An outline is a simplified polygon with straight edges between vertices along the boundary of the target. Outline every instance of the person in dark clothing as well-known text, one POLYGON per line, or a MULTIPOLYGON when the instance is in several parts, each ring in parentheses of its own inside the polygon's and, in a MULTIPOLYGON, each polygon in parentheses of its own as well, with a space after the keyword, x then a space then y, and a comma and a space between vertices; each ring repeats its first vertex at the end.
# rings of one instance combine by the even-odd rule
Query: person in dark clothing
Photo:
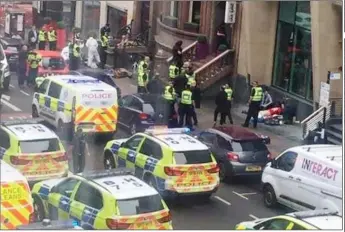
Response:
POLYGON ((111 30, 110 28, 110 24, 108 22, 106 25, 101 28, 100 33, 100 38, 106 34, 106 33, 109 34, 110 34, 111 30))
POLYGON ((38 33, 36 29, 35 25, 33 25, 31 30, 29 31, 28 36, 28 43, 31 49, 36 49, 36 46, 38 42, 38 33))
POLYGON ((20 52, 19 51, 18 60, 18 70, 17 68, 18 74, 17 72, 18 78, 18 84, 20 88, 23 88, 25 80, 26 80, 27 64, 27 60, 28 54, 27 49, 28 49, 26 45, 23 45, 20 52))
POLYGON ((154 94, 163 94, 164 90, 164 84, 159 78, 157 73, 152 79, 152 80, 149 81, 147 85, 147 89, 149 93, 154 94))
POLYGON ((186 84, 187 86, 188 80, 185 75, 180 75, 176 77, 175 78, 173 82, 173 85, 176 93, 178 97, 180 97, 182 92, 185 88, 186 84))
POLYGON ((195 104, 195 108, 200 109, 201 103, 201 91, 200 87, 198 83, 198 81, 196 81, 196 85, 193 89, 192 91, 193 93, 195 104))
POLYGON ((249 125, 250 120, 253 116, 253 127, 255 128, 257 127, 258 115, 260 110, 260 106, 262 101, 263 95, 263 91, 262 87, 259 86, 257 81, 254 81, 252 84, 253 87, 252 88, 250 98, 248 102, 249 103, 249 107, 246 118, 244 124, 241 125, 244 127, 248 127, 249 125))
POLYGON ((214 127, 217 123, 218 114, 220 113, 221 114, 220 125, 221 125, 225 124, 227 109, 228 103, 227 96, 228 96, 225 90, 224 86, 221 86, 220 90, 216 97, 215 101, 216 107, 214 111, 214 127))
POLYGON ((179 42, 176 42, 172 50, 173 57, 173 61, 177 64, 176 65, 180 70, 180 72, 183 65, 182 48, 182 46, 183 42, 181 41, 177 41, 179 42))
POLYGON ((228 44, 227 37, 225 28, 225 24, 223 23, 218 27, 216 37, 217 45, 217 49, 216 47, 217 51, 220 45, 224 45, 228 47, 229 47, 229 42, 228 44))

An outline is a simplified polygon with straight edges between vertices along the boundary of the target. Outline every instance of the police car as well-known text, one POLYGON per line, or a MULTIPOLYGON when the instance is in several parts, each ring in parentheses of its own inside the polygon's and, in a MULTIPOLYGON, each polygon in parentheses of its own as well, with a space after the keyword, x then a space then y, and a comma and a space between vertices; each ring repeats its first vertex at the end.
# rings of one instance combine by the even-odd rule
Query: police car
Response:
POLYGON ((306 211, 296 212, 284 215, 276 216, 269 218, 259 219, 252 221, 242 222, 236 225, 236 230, 341 230, 343 227, 342 218, 337 211, 319 210, 312 211, 306 211))
POLYGON ((125 169, 116 169, 118 170, 95 171, 76 175, 72 175, 66 178, 54 179, 45 181, 35 184, 32 190, 35 212, 39 220, 46 218, 53 220, 65 220, 70 218, 76 220, 83 229, 172 229, 172 224, 169 209, 157 191, 142 181, 131 175, 132 171, 125 169))
POLYGON ((197 194, 207 198, 218 189, 219 181, 219 169, 215 160, 207 146, 186 133, 190 132, 188 128, 176 128, 172 129, 162 128, 149 129, 144 133, 138 133, 127 139, 122 139, 110 141, 106 144, 104 151, 104 165, 106 169, 121 167, 127 167, 135 170, 135 175, 145 181, 158 190, 163 197, 168 198, 174 198, 179 195, 193 195, 197 194))
POLYGON ((29 120, 12 121, 2 122, 0 125, 0 158, 21 172, 26 177, 29 182, 38 181, 46 179, 67 176, 68 172, 68 160, 63 146, 57 135, 51 130, 44 125, 40 124, 38 120, 29 120))

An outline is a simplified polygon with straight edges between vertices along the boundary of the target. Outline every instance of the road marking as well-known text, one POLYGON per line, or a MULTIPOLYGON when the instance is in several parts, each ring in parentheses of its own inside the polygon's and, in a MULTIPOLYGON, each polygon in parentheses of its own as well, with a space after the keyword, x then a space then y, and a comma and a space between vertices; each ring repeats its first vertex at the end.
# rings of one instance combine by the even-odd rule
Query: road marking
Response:
POLYGON ((242 196, 254 195, 258 193, 253 192, 251 193, 241 193, 242 196))
POLYGON ((16 87, 12 85, 12 84, 8 85, 12 88, 14 88, 16 87))
POLYGON ((30 94, 22 90, 20 90, 20 92, 27 96, 30 96, 30 94))
POLYGON ((218 196, 214 196, 214 198, 220 201, 229 206, 231 206, 231 203, 218 196))
POLYGON ((11 97, 7 95, 4 94, 0 97, 3 99, 7 101, 11 101, 10 100, 11 97))
POLYGON ((255 220, 259 219, 259 218, 251 214, 249 214, 249 217, 253 218, 255 220))
POLYGON ((14 105, 2 99, 1 98, 1 102, 8 107, 17 112, 21 112, 22 110, 14 105))
POLYGON ((244 199, 248 200, 248 198, 244 196, 241 195, 241 194, 234 191, 232 191, 233 193, 244 199))

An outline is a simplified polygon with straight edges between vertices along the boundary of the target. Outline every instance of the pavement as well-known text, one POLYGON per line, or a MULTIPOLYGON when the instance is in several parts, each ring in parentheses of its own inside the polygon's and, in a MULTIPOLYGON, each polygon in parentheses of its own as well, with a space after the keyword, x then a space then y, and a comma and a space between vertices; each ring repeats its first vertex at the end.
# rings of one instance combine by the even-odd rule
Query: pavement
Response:
MULTIPOLYGON (((173 219, 173 225, 175 229, 205 229, 209 230, 224 229, 229 230, 234 229, 235 225, 243 221, 247 221, 286 213, 290 211, 282 207, 275 209, 269 209, 264 206, 260 189, 260 179, 237 178, 232 184, 221 184, 219 190, 211 197, 209 201, 203 201, 195 197, 179 199, 173 202, 167 202, 171 210, 173 219)), ((10 99, 2 99, 2 120, 9 120, 31 118, 31 106, 33 91, 28 88, 21 90, 18 86, 15 74, 13 74, 9 92, 4 94, 10 96, 10 99)), ((271 144, 269 148, 274 157, 283 150, 292 146, 298 145, 297 141, 274 133, 259 126, 256 131, 262 133, 271 137, 271 144)), ((103 148, 106 141, 89 144, 90 155, 86 156, 86 170, 103 170, 103 148)), ((204 104, 201 109, 197 110, 199 121, 199 128, 204 129, 213 126, 213 109, 204 104)), ((134 93, 136 91, 136 87, 131 79, 125 78, 116 80, 117 85, 121 88, 123 95, 134 93)), ((235 124, 241 124, 243 120, 240 115, 233 114, 235 124)), ((129 136, 124 132, 120 130, 116 133, 115 138, 124 138, 129 136)))

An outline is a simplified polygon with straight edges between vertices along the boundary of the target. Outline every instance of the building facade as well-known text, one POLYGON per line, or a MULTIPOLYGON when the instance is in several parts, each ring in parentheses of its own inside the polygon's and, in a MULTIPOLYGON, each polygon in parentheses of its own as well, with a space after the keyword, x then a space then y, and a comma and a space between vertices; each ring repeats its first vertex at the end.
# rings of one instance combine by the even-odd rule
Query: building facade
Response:
MULTIPOLYGON (((244 76, 251 75, 251 79, 272 87, 271 90, 277 98, 287 97, 295 101, 297 108, 297 117, 302 120, 307 116, 318 106, 321 82, 327 82, 327 72, 339 72, 342 65, 342 6, 337 3, 324 1, 272 2, 249 2, 243 1, 241 7, 240 42, 238 46, 239 56, 237 66, 237 73, 244 76)), ((343 79, 331 80, 330 98, 342 98, 343 91, 342 87, 343 79)))

